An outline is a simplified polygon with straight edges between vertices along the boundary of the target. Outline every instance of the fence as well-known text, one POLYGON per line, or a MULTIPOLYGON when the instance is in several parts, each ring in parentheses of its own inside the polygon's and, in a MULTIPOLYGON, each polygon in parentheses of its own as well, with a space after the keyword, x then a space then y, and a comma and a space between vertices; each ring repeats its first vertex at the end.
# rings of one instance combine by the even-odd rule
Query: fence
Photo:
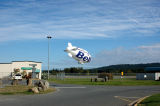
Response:
MULTIPOLYGON (((13 81, 11 72, 0 72, 0 88, 2 88, 6 86, 12 85, 12 83, 13 81)), ((18 83, 20 85, 27 85, 26 79, 21 79, 23 80, 19 80, 18 83)), ((32 80, 32 84, 33 84, 38 80, 32 80)))
MULTIPOLYGON (((54 74, 50 74, 50 78, 54 78, 64 80, 62 79, 69 78, 79 79, 84 78, 89 78, 89 79, 98 77, 98 74, 100 73, 68 73, 60 72, 62 73, 57 73, 53 75, 54 74)), ((123 78, 136 78, 136 73, 125 73, 123 76, 123 78)), ((112 73, 113 77, 113 79, 120 79, 121 77, 121 73, 112 73)))

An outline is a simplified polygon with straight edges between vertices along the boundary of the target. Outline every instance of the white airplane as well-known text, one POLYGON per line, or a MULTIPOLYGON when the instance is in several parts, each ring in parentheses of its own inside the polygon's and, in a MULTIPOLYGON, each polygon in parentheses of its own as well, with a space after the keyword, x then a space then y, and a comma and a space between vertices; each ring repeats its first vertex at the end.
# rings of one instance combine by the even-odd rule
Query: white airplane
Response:
POLYGON ((66 50, 63 50, 68 53, 68 56, 73 58, 78 61, 79 64, 82 64, 87 63, 91 61, 91 56, 86 50, 79 48, 78 48, 74 46, 73 47, 71 43, 68 43, 68 48, 67 46, 66 50))

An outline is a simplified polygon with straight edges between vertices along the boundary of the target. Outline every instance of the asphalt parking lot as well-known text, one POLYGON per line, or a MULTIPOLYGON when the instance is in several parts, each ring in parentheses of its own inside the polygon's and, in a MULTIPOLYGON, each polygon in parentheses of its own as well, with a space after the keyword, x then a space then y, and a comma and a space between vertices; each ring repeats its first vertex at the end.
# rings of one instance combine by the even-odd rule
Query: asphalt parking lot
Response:
POLYGON ((125 106, 133 101, 142 97, 157 93, 160 93, 160 86, 99 86, 79 85, 62 85, 64 84, 59 85, 55 84, 51 84, 52 87, 56 87, 57 89, 57 91, 53 93, 36 95, 10 95, 12 96, 4 95, 0 95, 0 106, 125 106))

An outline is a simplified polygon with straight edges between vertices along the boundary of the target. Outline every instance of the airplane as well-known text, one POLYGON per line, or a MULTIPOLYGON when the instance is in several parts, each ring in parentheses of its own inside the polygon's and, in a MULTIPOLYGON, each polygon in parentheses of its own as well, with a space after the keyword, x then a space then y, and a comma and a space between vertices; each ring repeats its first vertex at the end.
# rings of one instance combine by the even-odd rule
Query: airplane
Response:
POLYGON ((73 46, 72 45, 69 41, 68 46, 66 49, 67 50, 63 50, 68 53, 68 56, 78 61, 79 64, 89 63, 91 60, 91 56, 86 50, 73 46))

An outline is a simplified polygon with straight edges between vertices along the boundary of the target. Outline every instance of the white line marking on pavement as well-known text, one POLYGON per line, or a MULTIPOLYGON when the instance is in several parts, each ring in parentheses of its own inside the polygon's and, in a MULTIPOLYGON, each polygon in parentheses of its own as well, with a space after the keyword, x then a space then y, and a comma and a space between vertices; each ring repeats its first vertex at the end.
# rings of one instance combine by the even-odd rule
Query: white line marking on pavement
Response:
POLYGON ((139 97, 131 97, 119 96, 113 96, 116 98, 120 97, 125 98, 141 98, 139 97))
POLYGON ((87 87, 55 87, 56 88, 66 88, 77 89, 81 89, 82 88, 82 89, 87 87))
POLYGON ((119 96, 114 96, 114 97, 124 101, 131 102, 133 101, 131 100, 129 99, 136 99, 140 97, 131 97, 119 96))

